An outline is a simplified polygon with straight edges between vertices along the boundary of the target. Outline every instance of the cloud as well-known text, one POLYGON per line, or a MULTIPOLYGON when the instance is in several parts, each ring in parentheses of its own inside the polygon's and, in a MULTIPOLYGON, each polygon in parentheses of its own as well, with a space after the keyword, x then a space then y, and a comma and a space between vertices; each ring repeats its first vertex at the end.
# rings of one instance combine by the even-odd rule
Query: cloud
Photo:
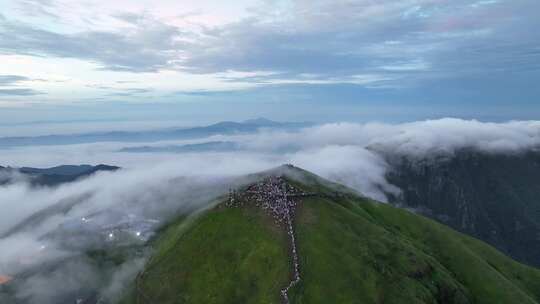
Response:
POLYGON ((0 18, 0 53, 8 63, 4 73, 42 78, 67 79, 65 85, 32 82, 26 91, 3 92, 3 107, 19 108, 17 115, 4 115, 3 119, 22 121, 39 119, 43 111, 57 112, 59 103, 67 106, 61 116, 81 116, 72 106, 78 104, 95 109, 86 115, 134 118, 150 115, 154 117, 185 115, 207 117, 213 115, 224 119, 221 107, 235 108, 234 115, 259 115, 262 108, 268 116, 300 111, 301 119, 325 121, 340 119, 386 119, 394 121, 450 116, 497 120, 534 118, 538 108, 535 102, 540 90, 535 84, 540 76, 540 45, 534 31, 527 30, 540 26, 536 13, 540 8, 537 1, 413 0, 385 1, 314 1, 297 0, 256 2, 241 14, 223 23, 203 16, 180 17, 170 15, 169 3, 148 6, 147 0, 124 7, 112 2, 97 1, 90 8, 78 1, 59 1, 56 7, 42 6, 47 10, 58 14, 58 19, 26 17, 21 11, 6 10, 0 18), (130 87, 153 90, 151 94, 104 89, 122 86, 117 80, 136 81, 130 87), (272 103, 278 103, 289 110, 277 111, 272 103), (25 106, 31 104, 46 105, 44 109, 25 106), (141 112, 143 105, 154 109, 141 112), (127 109, 124 103, 138 104, 127 109), (196 107, 203 102, 212 106, 196 107), (78 69, 69 68, 77 63, 78 69))
MULTIPOLYGON (((149 93, 153 91, 152 89, 142 88, 127 88, 125 89, 112 89, 117 91, 118 92, 113 92, 106 95, 111 96, 117 96, 122 97, 133 96, 135 95, 149 93)), ((111 89, 112 88, 105 88, 107 89, 111 89)))
MULTIPOLYGON (((540 121, 515 121, 503 123, 492 123, 448 118, 399 124, 365 123, 335 123, 316 126, 296 131, 283 131, 267 130, 257 133, 228 136, 222 135, 190 140, 144 143, 150 146, 165 146, 174 143, 191 143, 221 140, 235 142, 243 147, 243 151, 172 154, 162 153, 123 153, 115 152, 125 143, 94 143, 82 145, 19 148, 0 151, 0 162, 13 165, 45 167, 65 163, 108 163, 122 166, 126 169, 113 172, 103 172, 86 179, 54 188, 32 188, 23 180, 0 187, 0 208, 8 212, 0 212, 0 273, 15 276, 23 272, 32 274, 19 280, 16 288, 18 297, 27 300, 40 299, 40 303, 57 303, 59 294, 75 296, 74 290, 97 289, 107 298, 114 299, 143 265, 146 255, 133 257, 127 262, 115 267, 103 278, 103 273, 83 256, 87 249, 108 245, 101 237, 127 218, 136 223, 141 220, 157 220, 162 223, 179 214, 188 214, 206 206, 217 197, 226 193, 229 188, 244 182, 239 176, 260 171, 286 163, 292 163, 334 181, 340 182, 374 199, 385 201, 387 193, 399 193, 399 189, 387 182, 386 175, 391 168, 388 160, 394 156, 422 159, 437 156, 449 156, 464 149, 487 153, 519 153, 540 148, 540 121), (41 265, 50 265, 49 272, 28 270, 40 269, 41 265), (67 277, 69 284, 61 284, 67 277), (70 240, 62 241, 68 235, 70 240)), ((150 226, 150 232, 158 226, 150 226)))
POLYGON ((38 17, 45 16, 56 20, 60 17, 49 10, 56 6, 55 0, 20 0, 18 3, 20 9, 25 15, 33 17, 38 17))
POLYGON ((1 87, 13 87, 18 85, 22 82, 33 80, 28 77, 16 75, 0 75, 0 97, 6 96, 10 97, 15 96, 30 96, 41 95, 45 93, 33 89, 27 88, 12 88, 2 89, 1 87))
POLYGON ((398 124, 370 123, 363 124, 351 123, 333 123, 306 129, 298 133, 276 133, 262 134, 245 143, 249 147, 260 150, 271 149, 279 149, 285 147, 294 147, 298 149, 312 148, 324 145, 335 145, 344 146, 351 145, 358 146, 381 153, 415 157, 425 157, 429 155, 452 154, 460 150, 470 148, 481 152, 504 153, 513 153, 535 148, 540 145, 540 121, 514 121, 503 123, 494 123, 452 118, 445 118, 436 120, 430 120, 398 124))
POLYGON ((5 96, 31 96, 44 94, 45 93, 32 89, 25 88, 23 89, 0 89, 0 97, 5 96))
POLYGON ((17 289, 17 298, 27 303, 38 303, 51 304, 64 302, 67 300, 74 303, 80 296, 80 290, 91 290, 99 285, 101 277, 97 268, 86 262, 68 260, 58 268, 44 274, 39 273, 22 282, 17 289))
POLYGON ((170 163, 130 170, 122 170, 112 173, 101 173, 87 179, 54 188, 32 188, 22 181, 0 187, 0 206, 10 211, 0 214, 0 273, 20 278, 13 287, 18 298, 33 303, 54 303, 71 301, 83 291, 94 291, 102 289, 105 296, 112 298, 118 296, 119 289, 127 284, 141 267, 146 255, 136 256, 119 265, 110 265, 104 270, 99 268, 100 264, 88 259, 86 251, 125 246, 125 240, 116 245, 106 238, 109 234, 120 237, 125 234, 132 235, 127 244, 133 246, 139 244, 137 231, 146 238, 151 236, 153 230, 174 216, 189 213, 206 206, 216 197, 225 193, 230 186, 236 183, 234 173, 248 169, 245 163, 239 171, 225 165, 220 172, 193 174, 193 167, 186 163, 170 163))
POLYGON ((299 162, 304 167, 326 177, 345 182, 351 181, 350 185, 365 193, 374 193, 379 191, 368 185, 378 185, 374 188, 387 187, 383 184, 385 168, 384 161, 388 155, 422 158, 428 156, 451 155, 466 148, 488 153, 514 153, 537 148, 540 144, 540 121, 515 121, 503 123, 491 123, 450 118, 440 119, 398 124, 370 123, 331 123, 295 131, 285 131, 265 130, 258 133, 229 136, 221 135, 190 140, 173 140, 149 143, 94 143, 65 146, 27 147, 0 150, 0 163, 13 166, 36 166, 46 167, 68 163, 88 163, 92 164, 107 163, 129 168, 145 170, 148 164, 161 164, 165 167, 174 163, 175 172, 180 175, 187 174, 195 171, 204 174, 235 172, 239 174, 246 173, 290 162, 299 162), (125 153, 117 152, 122 148, 135 146, 164 147, 175 145, 194 144, 217 141, 236 143, 241 150, 231 152, 185 153, 180 157, 174 153, 125 153), (366 174, 363 178, 367 183, 354 182, 347 171, 359 171, 372 172, 374 175, 366 174), (368 168, 368 164, 376 164, 381 170, 356 170, 360 165, 368 168), (349 164, 353 162, 358 161, 357 167, 349 164), (339 172, 343 172, 343 176, 339 178, 339 172), (363 159, 366 165, 361 165, 363 159))
POLYGON ((303 151, 292 155, 290 161, 294 164, 303 168, 308 168, 312 171, 331 180, 348 186, 359 191, 363 194, 379 201, 386 201, 385 193, 392 193, 397 194, 401 191, 396 187, 388 183, 385 179, 385 175, 389 167, 381 156, 362 147, 356 146, 345 146, 329 145, 319 149, 303 151))
POLYGON ((526 1, 520 4, 509 2, 455 1, 319 1, 315 2, 299 0, 281 6, 269 1, 267 6, 259 7, 249 18, 217 28, 208 29, 190 48, 184 65, 192 72, 210 73, 229 70, 252 71, 275 71, 276 75, 266 76, 265 81, 282 79, 284 72, 292 79, 297 79, 303 74, 317 74, 327 79, 345 79, 354 75, 370 73, 401 83, 405 80, 410 84, 428 77, 445 78, 460 77, 502 69, 520 71, 536 68, 538 52, 529 52, 539 46, 533 34, 524 30, 539 21, 527 12, 534 7, 539 8, 536 2, 526 1), (526 14, 518 21, 512 17, 522 11, 526 14), (518 33, 512 40, 513 47, 506 42, 508 37, 518 33), (397 76, 403 74, 410 76, 406 79, 397 76), (455 52, 456 48, 464 52, 455 52), (504 64, 499 60, 504 57, 504 64), (425 76, 419 77, 418 72, 425 76))
POLYGON ((0 86, 4 86, 15 85, 19 83, 20 82, 30 80, 29 78, 23 76, 13 75, 0 75, 0 86))
POLYGON ((31 25, 4 19, 0 19, 0 52, 9 54, 74 58, 97 62, 102 65, 102 69, 117 71, 144 72, 156 71, 165 67, 173 67, 180 51, 182 32, 179 28, 167 25, 150 17, 142 16, 136 22, 132 22, 129 26, 112 31, 85 31, 67 34, 37 28, 31 25))
POLYGON ((138 258, 131 261, 124 263, 114 274, 111 280, 111 283, 107 286, 103 292, 104 297, 110 301, 114 303, 121 299, 121 296, 124 295, 126 290, 130 287, 133 282, 133 280, 136 276, 144 267, 146 260, 145 258, 138 258))
MULTIPOLYGON (((0 18, 0 51, 11 54, 22 54, 82 59, 98 63, 106 70, 136 72, 153 72, 164 69, 195 73, 212 74, 233 71, 251 72, 258 71, 268 73, 264 76, 243 79, 261 84, 278 83, 310 83, 303 75, 317 75, 318 83, 352 83, 356 75, 376 75, 375 79, 357 85, 368 85, 379 82, 389 82, 412 85, 426 82, 432 79, 458 78, 472 75, 481 76, 489 72, 514 72, 538 71, 539 44, 533 32, 526 30, 540 25, 534 13, 540 8, 535 0, 525 0, 518 3, 507 1, 444 0, 356 1, 319 1, 293 0, 280 2, 264 1, 252 7, 244 17, 234 22, 216 25, 197 24, 196 28, 181 28, 157 14, 123 11, 106 12, 107 17, 117 21, 109 29, 89 30, 67 33, 43 29, 23 22, 0 18)), ((42 7, 48 8, 51 3, 46 2, 42 7)))

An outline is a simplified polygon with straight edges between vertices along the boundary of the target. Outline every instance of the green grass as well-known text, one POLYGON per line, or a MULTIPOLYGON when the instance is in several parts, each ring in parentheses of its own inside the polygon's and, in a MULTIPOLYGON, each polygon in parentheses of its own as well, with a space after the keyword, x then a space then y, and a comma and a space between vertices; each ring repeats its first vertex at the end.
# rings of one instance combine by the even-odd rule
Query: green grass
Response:
POLYGON ((359 198, 355 200, 339 199, 335 201, 319 198, 313 198, 304 201, 297 223, 297 233, 303 280, 294 291, 293 303, 492 303, 536 303, 540 297, 540 272, 512 261, 484 243, 465 236, 423 217, 385 205, 372 203, 359 198))
MULTIPOLYGON (((295 223, 300 260, 302 281, 291 290, 291 303, 538 303, 540 299, 540 271, 515 262, 484 243, 423 217, 388 205, 375 203, 349 193, 339 197, 313 197, 302 201, 295 223)), ((132 295, 121 303, 281 303, 280 291, 288 282, 291 270, 287 236, 282 229, 278 229, 262 211, 251 207, 237 208, 216 207, 190 219, 180 219, 164 228, 153 244, 155 251, 137 285, 140 292, 132 295)), ((336 191, 334 186, 327 188, 319 179, 306 185, 295 180, 294 185, 308 191, 318 190, 330 195, 336 191)))
POLYGON ((148 299, 153 299, 148 303, 277 303, 279 299, 279 290, 285 285, 289 270, 285 234, 269 225, 264 223, 267 219, 258 209, 218 209, 210 211, 196 219, 187 229, 172 225, 165 231, 163 237, 156 242, 157 253, 147 266, 138 286, 148 299))

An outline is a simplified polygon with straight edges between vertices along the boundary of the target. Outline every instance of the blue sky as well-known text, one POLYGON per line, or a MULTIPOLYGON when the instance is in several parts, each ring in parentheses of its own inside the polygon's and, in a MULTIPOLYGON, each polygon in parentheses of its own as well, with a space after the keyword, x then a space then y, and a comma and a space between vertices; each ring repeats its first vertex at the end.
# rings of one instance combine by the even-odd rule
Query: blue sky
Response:
POLYGON ((179 120, 190 123, 261 116, 283 120, 348 121, 403 121, 450 116, 486 120, 537 119, 540 114, 540 31, 540 2, 533 0, 369 0, 223 1, 149 1, 2 0, 0 14, 0 120, 4 124, 36 121, 109 120, 179 120))

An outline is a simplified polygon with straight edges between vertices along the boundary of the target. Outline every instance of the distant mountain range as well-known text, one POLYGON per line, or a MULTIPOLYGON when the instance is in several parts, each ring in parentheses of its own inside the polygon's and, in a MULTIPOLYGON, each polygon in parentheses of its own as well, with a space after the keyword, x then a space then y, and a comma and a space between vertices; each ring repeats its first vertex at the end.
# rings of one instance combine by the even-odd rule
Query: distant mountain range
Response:
POLYGON ((241 149, 239 145, 235 142, 223 141, 212 141, 203 143, 180 145, 156 146, 148 146, 128 147, 120 149, 119 152, 142 153, 161 153, 159 152, 168 153, 179 153, 202 152, 224 152, 235 151, 241 149))
POLYGON ((275 129, 292 130, 312 126, 312 123, 304 122, 277 122, 261 118, 239 122, 226 121, 207 126, 187 128, 176 128, 135 132, 125 131, 117 131, 79 134, 37 136, 33 137, 6 137, 0 138, 0 148, 23 146, 42 145, 61 145, 78 144, 98 142, 149 142, 165 140, 188 139, 202 138, 214 135, 226 135, 256 132, 261 129, 268 128, 275 129))
POLYGON ((459 151, 455 155, 436 157, 430 156, 419 159, 389 157, 388 161, 392 164, 392 169, 387 177, 388 181, 402 189, 402 194, 398 196, 389 195, 390 202, 398 206, 414 209, 418 212, 465 233, 487 242, 521 262, 540 267, 540 152, 530 152, 515 154, 494 154, 471 151, 459 151))
POLYGON ((9 183, 13 181, 14 174, 18 174, 25 178, 27 178, 32 185, 45 186, 53 186, 68 182, 72 182, 81 178, 89 176, 100 171, 114 171, 120 169, 119 167, 100 164, 95 166, 87 165, 63 165, 50 168, 36 168, 26 167, 18 168, 4 167, 0 166, 0 173, 5 173, 0 176, 0 185, 9 183))

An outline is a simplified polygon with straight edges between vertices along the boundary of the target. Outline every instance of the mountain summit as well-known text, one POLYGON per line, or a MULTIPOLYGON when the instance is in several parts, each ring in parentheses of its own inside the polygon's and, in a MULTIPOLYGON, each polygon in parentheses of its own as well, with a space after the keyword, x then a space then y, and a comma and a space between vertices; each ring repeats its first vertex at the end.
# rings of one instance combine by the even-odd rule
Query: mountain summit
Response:
POLYGON ((537 303, 540 299, 540 271, 513 261, 488 245, 414 213, 364 198, 343 186, 329 182, 315 175, 290 165, 247 177, 250 182, 218 200, 214 207, 190 218, 179 218, 164 229, 153 244, 154 254, 136 280, 132 292, 124 299, 124 303, 537 303))

